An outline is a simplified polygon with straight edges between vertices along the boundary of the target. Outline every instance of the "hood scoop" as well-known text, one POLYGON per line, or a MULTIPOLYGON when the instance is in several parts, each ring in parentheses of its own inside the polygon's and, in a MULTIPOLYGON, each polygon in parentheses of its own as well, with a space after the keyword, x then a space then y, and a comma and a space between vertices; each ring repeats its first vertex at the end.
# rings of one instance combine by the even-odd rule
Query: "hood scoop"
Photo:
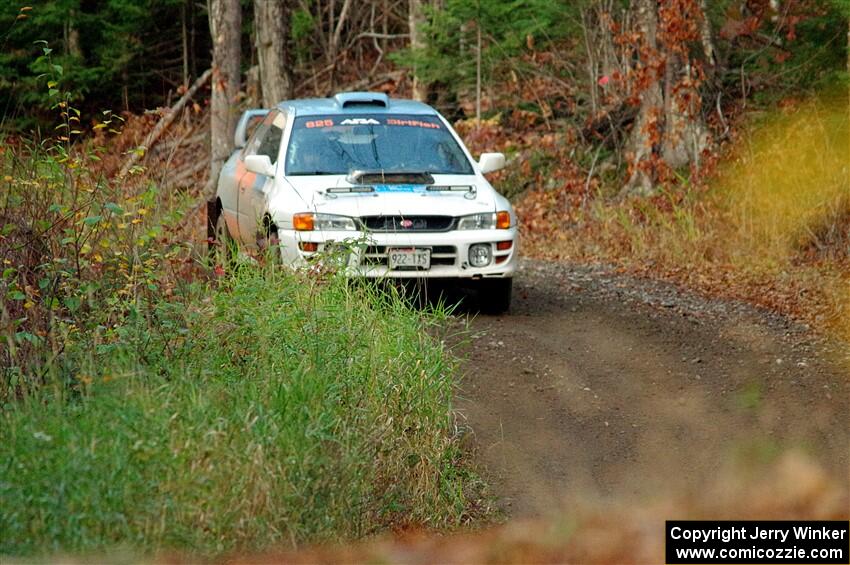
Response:
POLYGON ((434 179, 430 173, 424 172, 394 172, 372 171, 353 171, 347 176, 346 180, 353 185, 385 185, 400 184, 423 185, 433 185, 434 179))

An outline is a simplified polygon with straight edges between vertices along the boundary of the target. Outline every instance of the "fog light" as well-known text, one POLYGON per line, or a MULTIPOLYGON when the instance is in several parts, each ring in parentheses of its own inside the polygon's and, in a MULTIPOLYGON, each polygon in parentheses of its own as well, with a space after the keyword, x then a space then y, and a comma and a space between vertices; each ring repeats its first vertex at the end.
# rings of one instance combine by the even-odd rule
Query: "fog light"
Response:
POLYGON ((477 244, 470 246, 468 255, 470 264, 474 267, 484 267, 490 264, 492 257, 492 249, 490 244, 477 244))
POLYGON ((299 242, 299 247, 302 251, 309 252, 317 252, 318 250, 319 244, 315 242, 299 242))

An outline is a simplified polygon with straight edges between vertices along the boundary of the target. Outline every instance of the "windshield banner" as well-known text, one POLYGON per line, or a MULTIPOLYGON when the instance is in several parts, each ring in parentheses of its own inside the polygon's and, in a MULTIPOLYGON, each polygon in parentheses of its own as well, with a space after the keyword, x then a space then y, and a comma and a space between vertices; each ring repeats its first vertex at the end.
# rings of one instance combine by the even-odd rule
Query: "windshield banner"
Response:
POLYGON ((295 125, 296 129, 300 125, 307 129, 314 129, 318 128, 323 129, 341 126, 389 126, 419 128, 430 129, 442 129, 442 124, 439 119, 427 116, 418 117, 404 116, 379 116, 357 117, 346 117, 342 118, 338 117, 312 117, 308 120, 300 122, 296 121, 295 125))

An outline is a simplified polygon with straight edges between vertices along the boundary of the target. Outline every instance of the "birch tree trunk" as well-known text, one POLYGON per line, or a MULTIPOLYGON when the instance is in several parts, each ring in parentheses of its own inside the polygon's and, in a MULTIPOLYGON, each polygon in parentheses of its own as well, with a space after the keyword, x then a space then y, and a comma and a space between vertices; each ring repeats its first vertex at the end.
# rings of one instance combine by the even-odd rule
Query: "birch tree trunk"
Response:
POLYGON ((209 22, 213 48, 211 114, 211 160, 209 181, 205 190, 208 200, 214 196, 219 174, 224 163, 233 149, 233 136, 238 115, 236 105, 240 84, 241 30, 241 8, 239 0, 209 0, 209 22))
POLYGON ((292 81, 287 46, 289 36, 290 6, 286 0, 254 0, 255 38, 259 68, 259 80, 263 106, 269 109, 281 101, 291 98, 292 92, 292 81))
MULTIPOLYGON (((423 10, 423 0, 409 0, 408 13, 408 17, 410 40, 410 48, 415 54, 425 47, 425 40, 422 28, 424 24, 425 18, 423 10)), ((428 92, 427 86, 418 75, 416 66, 414 63, 412 94, 413 99, 420 101, 426 101, 428 92)))

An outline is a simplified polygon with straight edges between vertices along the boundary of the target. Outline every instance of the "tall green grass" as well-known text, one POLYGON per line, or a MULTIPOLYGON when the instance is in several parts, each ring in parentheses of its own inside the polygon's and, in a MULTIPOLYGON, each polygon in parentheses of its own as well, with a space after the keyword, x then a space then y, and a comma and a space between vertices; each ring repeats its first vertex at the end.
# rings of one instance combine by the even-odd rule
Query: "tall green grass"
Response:
POLYGON ((397 295, 332 276, 319 278, 278 269, 248 266, 218 281, 194 283, 178 297, 138 307, 111 346, 91 349, 88 363, 78 363, 71 381, 56 379, 6 404, 0 414, 0 555, 92 552, 121 546, 144 552, 174 549, 203 554, 362 536, 392 525, 413 523, 435 527, 453 526, 464 520, 469 507, 471 478, 462 467, 450 409, 455 376, 452 361, 430 326, 439 321, 440 313, 425 315, 408 307, 397 295))

